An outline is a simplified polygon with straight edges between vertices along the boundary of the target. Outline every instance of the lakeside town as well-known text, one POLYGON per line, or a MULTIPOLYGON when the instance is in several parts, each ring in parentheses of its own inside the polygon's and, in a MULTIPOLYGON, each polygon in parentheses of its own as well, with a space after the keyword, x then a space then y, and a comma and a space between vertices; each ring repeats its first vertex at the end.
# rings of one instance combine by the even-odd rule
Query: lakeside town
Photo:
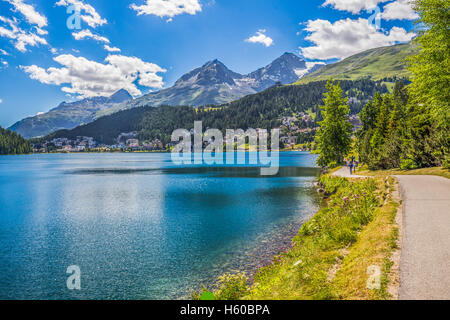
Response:
MULTIPOLYGON (((120 133, 115 140, 115 144, 108 145, 100 143, 92 137, 83 136, 79 136, 73 139, 65 138, 56 138, 33 144, 32 143, 33 153, 68 153, 91 152, 162 152, 169 151, 176 144, 171 142, 164 144, 160 139, 156 139, 149 141, 140 141, 138 131, 120 133)), ((318 127, 313 116, 301 112, 292 116, 279 118, 280 127, 274 129, 280 129, 280 149, 287 150, 310 151, 312 148, 312 142, 318 127)), ((357 115, 350 116, 350 122, 354 125, 355 131, 361 124, 357 115)), ((264 129, 258 128, 255 129, 258 133, 264 129)), ((240 134, 236 134, 237 139, 242 138, 240 134)), ((191 128, 190 134, 194 135, 194 130, 191 128)), ((209 142, 205 142, 206 147, 209 142)))

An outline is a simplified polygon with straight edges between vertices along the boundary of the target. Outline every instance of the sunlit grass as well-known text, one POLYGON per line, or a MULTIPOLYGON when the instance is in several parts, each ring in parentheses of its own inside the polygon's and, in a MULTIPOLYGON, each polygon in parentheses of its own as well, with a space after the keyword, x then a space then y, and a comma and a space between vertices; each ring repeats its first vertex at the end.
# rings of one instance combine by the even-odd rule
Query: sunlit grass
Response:
POLYGON ((377 177, 383 177, 395 175, 432 175, 444 177, 450 179, 450 170, 440 167, 425 168, 410 170, 393 169, 389 170, 381 170, 371 171, 366 166, 357 171, 357 175, 363 175, 377 177))

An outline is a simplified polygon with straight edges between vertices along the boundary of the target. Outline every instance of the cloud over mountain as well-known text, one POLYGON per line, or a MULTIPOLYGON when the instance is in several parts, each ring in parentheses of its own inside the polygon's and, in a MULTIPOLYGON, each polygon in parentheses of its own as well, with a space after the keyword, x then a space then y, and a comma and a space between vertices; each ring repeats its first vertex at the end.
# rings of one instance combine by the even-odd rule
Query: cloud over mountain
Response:
POLYGON ((271 47, 269 46, 273 45, 273 39, 266 35, 265 36, 266 31, 265 29, 261 29, 257 31, 256 35, 252 36, 244 41, 251 43, 259 43, 264 45, 267 47, 271 47))
POLYGON ((320 19, 307 21, 305 30, 310 33, 305 39, 313 43, 312 46, 300 48, 303 54, 306 58, 323 60, 334 59, 342 59, 366 50, 378 47, 393 45, 397 43, 410 41, 416 34, 412 32, 408 32, 404 29, 400 27, 393 27, 389 32, 385 33, 371 25, 367 19, 360 18, 356 20, 348 19, 339 20, 333 23, 329 21, 320 19))
POLYGON ((138 58, 119 55, 109 55, 105 60, 106 64, 95 62, 82 57, 76 57, 70 54, 65 54, 54 57, 54 61, 63 66, 59 68, 53 67, 47 69, 34 65, 21 67, 31 78, 46 84, 59 85, 64 85, 61 90, 66 93, 79 95, 83 98, 97 96, 108 96, 121 89, 126 90, 135 96, 142 94, 135 83, 137 81, 139 85, 151 88, 162 88, 164 84, 162 77, 157 73, 164 73, 166 70, 153 63, 145 62, 138 58))

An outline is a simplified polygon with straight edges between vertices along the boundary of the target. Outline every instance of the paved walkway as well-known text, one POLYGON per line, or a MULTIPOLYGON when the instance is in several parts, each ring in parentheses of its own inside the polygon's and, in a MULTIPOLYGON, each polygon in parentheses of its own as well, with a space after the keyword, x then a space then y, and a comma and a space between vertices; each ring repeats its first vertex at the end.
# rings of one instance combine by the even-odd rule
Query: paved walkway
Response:
MULTIPOLYGON (((394 177, 398 178, 403 204, 403 223, 402 246, 399 275, 400 279, 399 300, 450 300, 450 180, 442 177, 434 176, 424 176, 402 175, 394 177)), ((350 175, 348 167, 344 167, 334 173, 334 175, 349 178, 365 178, 358 175, 350 175)))
POLYGON ((365 178, 364 176, 356 175, 354 174, 350 175, 350 169, 347 167, 343 167, 337 171, 332 174, 335 176, 337 176, 347 178, 365 178))
POLYGON ((450 299, 450 180, 442 177, 432 176, 395 176, 399 181, 400 189, 403 201, 403 239, 400 263, 400 277, 399 300, 423 299, 427 300, 434 299, 450 299))

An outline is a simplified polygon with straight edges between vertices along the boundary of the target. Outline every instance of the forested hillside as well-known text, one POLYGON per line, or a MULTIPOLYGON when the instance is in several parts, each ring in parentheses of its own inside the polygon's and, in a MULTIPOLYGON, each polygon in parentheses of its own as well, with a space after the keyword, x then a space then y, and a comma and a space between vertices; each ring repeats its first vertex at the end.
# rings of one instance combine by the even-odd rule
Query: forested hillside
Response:
MULTIPOLYGON (((377 93, 374 98, 366 104, 360 115, 362 125, 357 134, 357 152, 364 163, 371 169, 412 169, 426 167, 450 167, 450 37, 448 25, 450 18, 450 10, 442 10, 448 5, 448 0, 416 0, 415 9, 421 17, 420 22, 424 27, 414 42, 418 49, 418 54, 409 57, 408 69, 412 76, 411 83, 406 88, 401 81, 396 84, 392 93, 382 95, 377 93)), ((333 166, 335 160, 339 161, 348 149, 348 143, 340 143, 339 140, 348 140, 348 133, 335 130, 336 123, 335 116, 332 120, 321 122, 317 141, 322 161, 321 166, 333 166), (334 146, 334 150, 329 150, 328 145, 334 146)), ((333 96, 330 91, 327 96, 333 98, 326 101, 326 109, 335 113, 343 107, 338 95, 333 96)), ((339 90, 330 85, 329 90, 339 90)), ((344 125, 346 120, 339 121, 344 125)))
POLYGON ((365 162, 373 169, 382 169, 393 168, 412 169, 420 167, 441 166, 449 168, 450 164, 450 68, 450 36, 448 26, 450 19, 450 10, 441 10, 448 5, 448 0, 421 0, 416 2, 415 8, 421 17, 420 21, 425 27, 417 39, 416 43, 420 51, 409 60, 409 68, 413 76, 411 85, 406 89, 399 83, 392 94, 382 96, 378 95, 363 109, 362 116, 363 126, 359 133, 358 148, 365 162))
POLYGON ((9 130, 6 130, 0 127, 0 155, 8 155, 24 154, 31 153, 32 151, 30 143, 25 140, 18 134, 9 130))
MULTIPOLYGON (((301 112, 307 112, 315 115, 316 121, 320 119, 320 111, 318 107, 325 91, 325 81, 297 86, 275 86, 255 95, 250 95, 236 101, 220 106, 207 106, 196 108, 184 106, 175 107, 169 106, 162 106, 158 108, 146 107, 130 109, 108 116, 103 117, 89 124, 81 126, 69 131, 65 130, 59 131, 44 138, 46 140, 53 138, 65 137, 73 139, 79 136, 87 136, 92 137, 98 142, 108 144, 114 144, 116 137, 123 132, 137 131, 141 140, 159 139, 166 143, 170 142, 170 138, 173 131, 179 128, 192 129, 195 121, 202 120, 204 128, 231 129, 265 128, 270 129, 279 125, 279 117, 290 116, 294 113, 301 112)), ((376 92, 385 93, 389 90, 380 82, 374 82, 366 79, 355 81, 342 81, 341 86, 349 97, 353 97, 351 107, 354 113, 358 113, 366 101, 372 98, 376 92)))

